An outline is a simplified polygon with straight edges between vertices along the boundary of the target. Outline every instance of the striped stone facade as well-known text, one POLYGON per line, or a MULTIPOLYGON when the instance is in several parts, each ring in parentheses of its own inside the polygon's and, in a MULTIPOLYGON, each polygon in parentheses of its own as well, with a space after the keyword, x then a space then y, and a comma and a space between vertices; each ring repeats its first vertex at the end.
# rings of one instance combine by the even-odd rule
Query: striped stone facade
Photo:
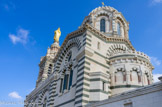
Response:
POLYGON ((151 65, 149 57, 143 53, 136 51, 128 39, 129 37, 128 35, 129 25, 121 13, 111 7, 105 7, 100 7, 93 10, 84 20, 80 28, 73 32, 68 35, 61 46, 61 48, 57 42, 53 43, 49 49, 48 47, 47 55, 41 59, 40 65, 40 70, 37 82, 36 87, 26 98, 25 103, 25 107, 81 107, 86 105, 92 103, 108 99, 112 96, 123 92, 147 85, 152 84, 153 81, 152 76, 152 72, 153 66, 151 65), (100 23, 99 23, 102 18, 105 18, 107 22, 105 23, 108 29, 103 32, 100 31, 100 23), (120 29, 118 29, 116 25, 121 20, 120 24, 123 24, 120 29), (121 30, 119 33, 117 30, 121 30), (121 35, 117 35, 120 33, 121 31, 121 35))

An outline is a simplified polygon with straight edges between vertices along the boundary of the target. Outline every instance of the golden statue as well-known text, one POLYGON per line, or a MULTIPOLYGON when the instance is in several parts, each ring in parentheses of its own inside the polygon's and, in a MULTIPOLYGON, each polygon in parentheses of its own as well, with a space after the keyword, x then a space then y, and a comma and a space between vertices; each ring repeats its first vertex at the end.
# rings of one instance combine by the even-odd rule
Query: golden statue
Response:
POLYGON ((55 33, 54 38, 55 42, 59 42, 59 37, 60 39, 61 33, 60 28, 59 28, 53 33, 55 33))
POLYGON ((103 1, 102 3, 103 7, 105 5, 103 1))

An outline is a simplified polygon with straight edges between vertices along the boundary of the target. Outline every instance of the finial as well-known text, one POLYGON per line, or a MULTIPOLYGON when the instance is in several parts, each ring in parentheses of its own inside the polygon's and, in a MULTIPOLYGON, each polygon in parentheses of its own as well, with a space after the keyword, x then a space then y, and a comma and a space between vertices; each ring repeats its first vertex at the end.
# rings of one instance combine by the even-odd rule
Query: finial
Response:
POLYGON ((54 41, 57 42, 59 42, 59 39, 61 35, 60 27, 53 33, 55 33, 54 37, 54 41))

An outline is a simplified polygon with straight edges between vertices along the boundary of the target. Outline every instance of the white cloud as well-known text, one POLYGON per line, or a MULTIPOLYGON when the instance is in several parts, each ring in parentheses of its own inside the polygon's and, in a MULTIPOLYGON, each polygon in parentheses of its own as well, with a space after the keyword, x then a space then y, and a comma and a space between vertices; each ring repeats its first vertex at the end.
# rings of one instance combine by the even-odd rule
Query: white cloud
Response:
POLYGON ((18 94, 18 93, 14 91, 14 92, 9 93, 8 96, 12 98, 21 99, 23 98, 18 94))
POLYGON ((16 35, 14 34, 9 34, 9 38, 10 38, 13 44, 15 44, 19 42, 19 43, 26 44, 28 39, 29 31, 21 28, 19 29, 18 30, 16 35))
POLYGON ((160 60, 156 57, 150 57, 152 64, 156 66, 160 66, 162 61, 160 60))
POLYGON ((162 3, 162 0, 153 0, 154 3, 162 3))
POLYGON ((161 76, 162 76, 162 74, 153 74, 154 82, 156 82, 161 81, 157 78, 161 76))
POLYGON ((154 5, 157 4, 162 3, 162 0, 152 0, 152 3, 150 4, 154 5))

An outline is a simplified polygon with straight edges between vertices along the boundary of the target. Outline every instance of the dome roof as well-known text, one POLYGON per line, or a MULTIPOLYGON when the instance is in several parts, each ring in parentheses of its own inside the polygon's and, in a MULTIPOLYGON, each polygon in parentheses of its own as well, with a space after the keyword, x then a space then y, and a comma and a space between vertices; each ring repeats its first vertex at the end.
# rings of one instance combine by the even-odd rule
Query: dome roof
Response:
POLYGON ((90 12, 88 16, 85 17, 81 25, 81 27, 82 27, 87 24, 88 24, 95 28, 106 35, 106 36, 110 37, 114 37, 114 38, 118 37, 127 39, 129 38, 128 33, 129 28, 129 24, 125 18, 122 14, 122 13, 112 7, 108 6, 101 6, 103 7, 98 7, 94 9, 90 12), (101 20, 103 20, 103 23, 102 24, 105 26, 102 26, 102 32, 101 30, 101 20))
POLYGON ((112 7, 108 6, 101 6, 103 7, 98 7, 94 9, 90 12, 88 16, 85 17, 83 21, 82 26, 87 22, 91 22, 89 24, 92 22, 93 24, 93 22, 96 18, 97 17, 101 15, 105 15, 111 17, 111 18, 114 17, 121 16, 122 14, 112 7))
POLYGON ((117 12, 119 11, 113 8, 114 7, 106 6, 101 6, 103 7, 98 7, 92 10, 89 14, 90 15, 94 14, 95 13, 100 10, 107 10, 111 12, 117 12))

